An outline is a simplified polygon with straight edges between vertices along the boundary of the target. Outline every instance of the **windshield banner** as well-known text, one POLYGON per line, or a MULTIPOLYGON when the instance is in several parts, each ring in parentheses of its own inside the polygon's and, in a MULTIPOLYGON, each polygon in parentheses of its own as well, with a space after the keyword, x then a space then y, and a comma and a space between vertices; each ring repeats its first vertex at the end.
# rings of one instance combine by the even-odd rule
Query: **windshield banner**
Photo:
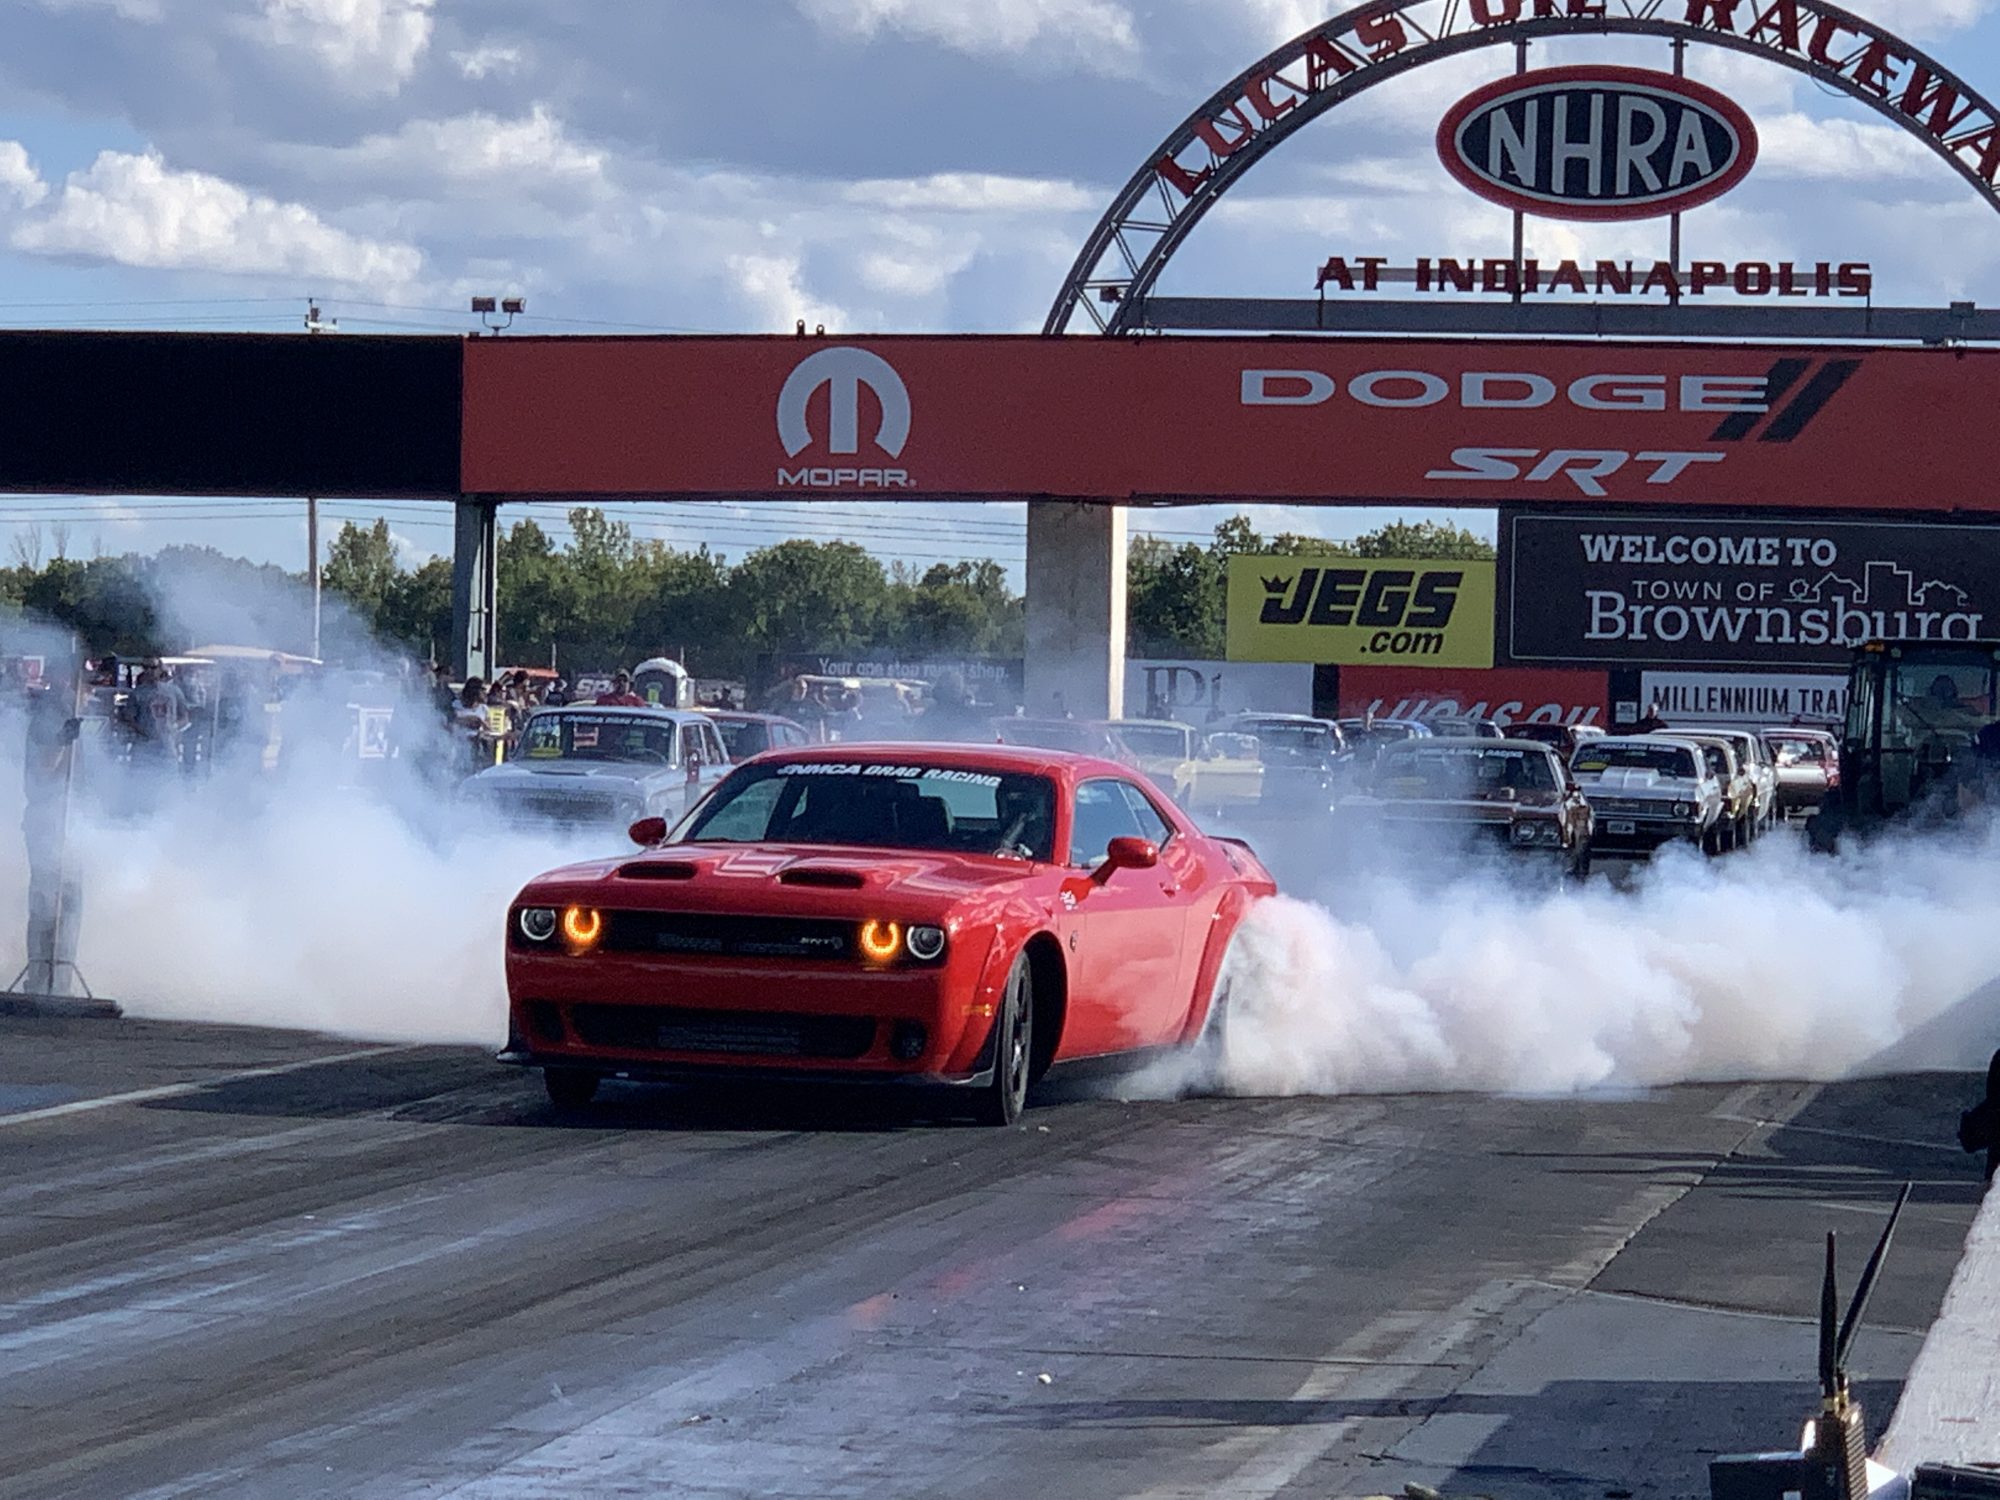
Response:
POLYGON ((1226 617, 1227 654, 1232 660, 1383 665, 1409 663, 1448 667, 1490 667, 1493 663, 1495 565, 1492 561, 1422 560, 1280 555, 1239 555, 1230 557, 1226 617))
POLYGON ((1513 662, 1679 666, 1845 667, 1851 647, 1871 639, 1954 641, 1979 639, 2000 629, 2000 527, 1941 523, 1712 519, 1698 516, 1503 513, 1500 527, 1504 592, 1501 656, 1513 662))

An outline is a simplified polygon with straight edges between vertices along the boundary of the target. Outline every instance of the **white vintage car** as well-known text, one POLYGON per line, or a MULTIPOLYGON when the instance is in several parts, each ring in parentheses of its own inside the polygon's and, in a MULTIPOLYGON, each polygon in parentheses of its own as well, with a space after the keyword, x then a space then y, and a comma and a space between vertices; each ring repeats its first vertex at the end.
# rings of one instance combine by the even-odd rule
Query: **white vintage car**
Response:
POLYGON ((733 767, 710 716, 693 710, 587 705, 539 708, 528 719, 513 758, 472 775, 460 787, 460 799, 515 824, 540 823, 575 829, 623 829, 643 817, 660 816, 674 823, 733 767))
POLYGON ((1732 831, 1724 814, 1725 792, 1710 759, 1696 741, 1657 734, 1595 738, 1576 749, 1570 767, 1594 813, 1593 852, 1607 854, 1644 854, 1672 841, 1691 842, 1709 853, 1720 853, 1732 831))

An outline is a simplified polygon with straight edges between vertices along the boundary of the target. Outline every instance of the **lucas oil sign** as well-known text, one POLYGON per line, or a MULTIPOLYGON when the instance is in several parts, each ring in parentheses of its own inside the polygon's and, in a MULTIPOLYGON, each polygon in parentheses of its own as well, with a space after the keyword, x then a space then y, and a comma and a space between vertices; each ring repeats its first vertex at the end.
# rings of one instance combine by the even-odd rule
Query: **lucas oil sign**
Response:
POLYGON ((1825 521, 1764 522, 1683 515, 1544 515, 1502 514, 1501 532, 1507 589, 1502 656, 1521 663, 1611 663, 1633 665, 1844 667, 1853 646, 1872 639, 1960 641, 1989 637, 2000 630, 2000 528, 1970 525, 1825 521))
POLYGON ((1446 169, 1473 193, 1506 207, 1541 216, 1577 220, 1643 219, 1685 211, 1725 193, 1747 175, 1757 156, 1757 136, 1748 115, 1729 98, 1680 76, 1609 65, 1560 67, 1512 76, 1478 89, 1449 110, 1438 131, 1437 146, 1446 169))
POLYGON ((1281 555, 1240 555, 1230 559, 1226 615, 1227 653, 1231 660, 1305 662, 1350 665, 1416 664, 1458 667, 1492 666, 1495 580, 1492 561, 1370 559, 1281 555))

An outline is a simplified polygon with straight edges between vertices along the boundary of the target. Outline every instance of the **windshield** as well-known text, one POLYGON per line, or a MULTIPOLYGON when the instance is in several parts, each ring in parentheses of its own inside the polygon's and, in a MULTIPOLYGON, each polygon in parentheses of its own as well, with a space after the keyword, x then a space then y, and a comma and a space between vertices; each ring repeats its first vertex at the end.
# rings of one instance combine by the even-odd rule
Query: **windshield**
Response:
POLYGON ((1445 798, 1486 797, 1509 791, 1553 792, 1556 785, 1548 753, 1523 749, 1491 749, 1473 746, 1441 746, 1412 743, 1386 751, 1379 760, 1375 786, 1378 794, 1389 797, 1445 798))
POLYGON ((1185 759, 1189 755, 1187 731, 1170 726, 1128 725, 1116 726, 1115 733, 1134 754, 1151 758, 1185 759))
POLYGON ((1693 751, 1685 747, 1669 745, 1605 744, 1600 742, 1579 749, 1572 767, 1579 774, 1596 774, 1612 768, 1648 771, 1667 776, 1694 778, 1698 774, 1693 751))
POLYGON ((1788 767, 1804 763, 1817 764, 1827 761, 1829 748, 1824 741, 1808 736, 1768 735, 1764 741, 1778 765, 1788 767))
POLYGON ((676 835, 675 842, 831 844, 1007 855, 1047 862, 1053 852, 1055 787, 1047 778, 998 770, 931 767, 895 764, 811 761, 742 768, 727 778, 676 835))
POLYGON ((1330 755, 1333 750, 1332 733, 1326 725, 1275 720, 1246 721, 1242 727, 1255 735, 1267 754, 1274 752, 1280 756, 1297 757, 1330 755))
POLYGON ((1995 719, 1994 662, 1983 655, 1976 659, 1895 660, 1888 675, 1883 742, 1884 750, 1914 748, 1922 759, 1946 759, 1951 751, 1968 745, 1978 730, 1995 719))
POLYGON ((1050 722, 1016 720, 1002 722, 995 731, 1004 743, 1052 750, 1099 754, 1105 749, 1102 737, 1084 725, 1058 721, 1050 722))
POLYGON ((771 748, 770 727, 763 722, 752 720, 731 720, 718 718, 713 724, 723 741, 730 760, 740 762, 771 748))
POLYGON ((671 764, 676 724, 616 715, 564 714, 534 714, 524 731, 518 755, 527 760, 574 759, 671 764))

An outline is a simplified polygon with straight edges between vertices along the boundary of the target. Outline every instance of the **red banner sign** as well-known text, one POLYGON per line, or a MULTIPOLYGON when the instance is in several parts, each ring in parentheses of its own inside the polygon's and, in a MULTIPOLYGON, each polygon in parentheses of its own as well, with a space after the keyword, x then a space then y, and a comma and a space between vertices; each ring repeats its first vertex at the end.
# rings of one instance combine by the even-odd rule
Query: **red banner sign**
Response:
POLYGON ((1502 727, 1518 723, 1590 724, 1607 727, 1608 677, 1604 672, 1523 669, 1443 670, 1343 666, 1339 678, 1341 714, 1345 716, 1429 720, 1437 718, 1490 718, 1502 727))
POLYGON ((1437 341, 916 337, 834 341, 751 338, 481 339, 466 344, 463 485, 468 493, 547 496, 848 496, 1491 503, 1609 501, 1812 508, 1991 509, 2000 498, 2000 350, 1809 349, 1437 341))

